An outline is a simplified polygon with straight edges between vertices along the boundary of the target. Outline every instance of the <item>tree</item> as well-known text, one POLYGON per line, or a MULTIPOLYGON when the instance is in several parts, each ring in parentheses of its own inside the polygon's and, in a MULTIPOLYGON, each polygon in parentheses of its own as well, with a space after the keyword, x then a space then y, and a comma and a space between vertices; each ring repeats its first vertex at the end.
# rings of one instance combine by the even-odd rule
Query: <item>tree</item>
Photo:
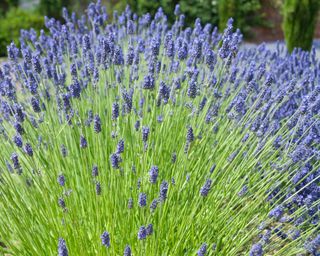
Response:
POLYGON ((297 47, 301 48, 304 50, 310 50, 312 45, 317 16, 320 6, 320 0, 285 0, 283 8, 283 22, 282 26, 286 43, 289 52, 292 52, 293 49, 297 47))

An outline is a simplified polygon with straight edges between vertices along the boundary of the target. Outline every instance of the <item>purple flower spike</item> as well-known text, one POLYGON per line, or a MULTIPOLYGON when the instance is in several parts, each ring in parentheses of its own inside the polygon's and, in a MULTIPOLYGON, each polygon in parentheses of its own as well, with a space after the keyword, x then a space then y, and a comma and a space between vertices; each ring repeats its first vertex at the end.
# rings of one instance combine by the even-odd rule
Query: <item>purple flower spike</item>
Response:
POLYGON ((205 256, 207 252, 207 244, 205 243, 203 243, 197 253, 198 256, 205 256))
POLYGON ((132 254, 131 253, 131 249, 129 245, 126 245, 123 255, 124 256, 131 256, 132 254))
POLYGON ((80 138, 80 147, 84 149, 85 148, 87 147, 87 141, 84 136, 81 135, 80 138))
POLYGON ((147 235, 147 232, 145 226, 141 226, 139 229, 138 234, 138 238, 139 240, 143 240, 146 239, 147 235))
POLYGON ((108 248, 109 246, 110 248, 110 236, 108 232, 106 231, 104 231, 101 236, 101 240, 102 244, 103 245, 108 248))
POLYGON ((206 197, 208 194, 211 188, 212 181, 211 179, 207 179, 203 187, 201 187, 200 191, 200 195, 204 197, 206 197))
POLYGON ((65 184, 65 176, 61 174, 61 175, 58 176, 57 180, 60 186, 64 186, 65 184))
POLYGON ((254 244, 251 249, 249 253, 249 256, 262 256, 263 254, 263 249, 261 244, 259 243, 255 244, 254 244))
POLYGON ((100 133, 101 131, 101 120, 99 116, 100 115, 95 115, 94 118, 94 130, 96 133, 100 133))
POLYGON ((58 247, 58 255, 61 256, 68 256, 68 251, 65 240, 61 238, 59 238, 58 247))
POLYGON ((157 166, 152 166, 149 172, 150 179, 149 179, 152 184, 155 184, 157 180, 159 170, 157 166))
POLYGON ((145 193, 141 193, 139 194, 138 203, 140 207, 145 207, 147 203, 147 195, 145 193))

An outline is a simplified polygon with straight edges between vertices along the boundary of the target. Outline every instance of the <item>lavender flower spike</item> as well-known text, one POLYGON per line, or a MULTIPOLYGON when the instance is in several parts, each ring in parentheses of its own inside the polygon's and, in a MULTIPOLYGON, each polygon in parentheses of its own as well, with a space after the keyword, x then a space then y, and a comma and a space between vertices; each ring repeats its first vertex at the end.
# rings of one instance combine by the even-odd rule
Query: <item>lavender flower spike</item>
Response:
POLYGON ((101 240, 102 244, 103 245, 107 247, 110 247, 110 236, 108 232, 106 231, 104 231, 101 236, 101 240))
POLYGON ((68 251, 65 240, 63 238, 59 238, 58 247, 58 255, 61 256, 68 256, 68 251))

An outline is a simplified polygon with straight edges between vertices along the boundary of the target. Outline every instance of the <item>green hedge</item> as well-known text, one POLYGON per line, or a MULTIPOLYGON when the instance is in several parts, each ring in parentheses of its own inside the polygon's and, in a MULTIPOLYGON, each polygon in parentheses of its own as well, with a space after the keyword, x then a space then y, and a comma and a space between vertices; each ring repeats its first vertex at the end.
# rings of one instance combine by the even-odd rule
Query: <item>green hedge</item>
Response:
POLYGON ((11 8, 5 15, 0 18, 0 56, 7 56, 7 47, 13 40, 19 46, 20 29, 30 29, 31 27, 38 31, 44 27, 44 17, 39 14, 34 12, 30 13, 19 8, 11 8))

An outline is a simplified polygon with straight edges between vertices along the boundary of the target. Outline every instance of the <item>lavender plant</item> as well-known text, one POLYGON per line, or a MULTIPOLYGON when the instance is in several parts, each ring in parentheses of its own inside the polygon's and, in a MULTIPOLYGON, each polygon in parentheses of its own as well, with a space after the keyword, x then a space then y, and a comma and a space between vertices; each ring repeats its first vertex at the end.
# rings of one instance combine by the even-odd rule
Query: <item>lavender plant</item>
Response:
POLYGON ((314 51, 308 53, 297 49, 290 55, 279 45, 275 51, 268 50, 264 45, 248 50, 239 50, 242 36, 239 30, 234 31, 231 19, 222 35, 209 24, 202 26, 200 19, 196 19, 194 29, 184 27, 184 15, 177 13, 175 23, 170 27, 161 7, 153 18, 148 14, 139 17, 128 8, 121 14, 115 12, 112 20, 107 16, 105 8, 98 2, 89 5, 85 15, 79 17, 64 10, 65 24, 47 17, 44 22, 50 33, 41 32, 38 37, 33 30, 22 31, 20 50, 13 43, 8 46, 9 63, 0 68, 1 116, 0 203, 3 210, 0 214, 0 238, 4 245, 0 251, 13 255, 178 255, 293 255, 301 253, 318 254, 319 250, 319 227, 320 165, 319 158, 320 64, 314 51))

